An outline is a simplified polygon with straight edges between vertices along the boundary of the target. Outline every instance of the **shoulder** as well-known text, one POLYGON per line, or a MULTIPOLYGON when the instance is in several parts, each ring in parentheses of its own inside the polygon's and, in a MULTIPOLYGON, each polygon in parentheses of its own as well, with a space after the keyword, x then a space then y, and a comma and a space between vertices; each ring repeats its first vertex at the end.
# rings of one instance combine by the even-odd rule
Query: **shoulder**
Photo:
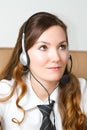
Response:
POLYGON ((79 80, 81 92, 83 94, 86 90, 87 92, 87 80, 83 78, 79 78, 78 80, 79 80))
POLYGON ((4 79, 0 81, 0 95, 9 93, 12 87, 14 80, 12 79, 13 80, 8 80, 4 79))
POLYGON ((86 115, 87 113, 87 80, 82 78, 79 79, 80 84, 81 94, 81 101, 80 105, 82 110, 86 115))

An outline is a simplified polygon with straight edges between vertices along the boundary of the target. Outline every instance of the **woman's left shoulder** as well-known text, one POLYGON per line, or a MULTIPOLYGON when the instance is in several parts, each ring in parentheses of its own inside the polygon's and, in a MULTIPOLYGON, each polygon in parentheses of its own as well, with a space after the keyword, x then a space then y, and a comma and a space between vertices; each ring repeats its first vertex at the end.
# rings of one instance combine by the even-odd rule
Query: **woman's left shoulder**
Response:
POLYGON ((79 78, 80 85, 81 93, 81 100, 80 105, 83 112, 84 113, 87 115, 87 102, 86 97, 87 99, 87 80, 83 78, 79 78))
POLYGON ((80 78, 78 79, 79 81, 82 94, 84 91, 87 91, 87 80, 84 78, 80 78))

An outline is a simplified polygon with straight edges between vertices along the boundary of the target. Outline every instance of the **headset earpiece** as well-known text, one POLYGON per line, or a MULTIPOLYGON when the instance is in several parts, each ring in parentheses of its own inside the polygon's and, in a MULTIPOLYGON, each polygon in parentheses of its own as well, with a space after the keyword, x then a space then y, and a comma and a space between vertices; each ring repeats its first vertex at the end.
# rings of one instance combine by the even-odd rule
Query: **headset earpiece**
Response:
POLYGON ((29 64, 29 60, 30 62, 29 57, 27 54, 27 53, 25 49, 25 33, 23 31, 22 36, 22 51, 19 58, 20 58, 20 62, 21 62, 23 66, 28 66, 29 64))

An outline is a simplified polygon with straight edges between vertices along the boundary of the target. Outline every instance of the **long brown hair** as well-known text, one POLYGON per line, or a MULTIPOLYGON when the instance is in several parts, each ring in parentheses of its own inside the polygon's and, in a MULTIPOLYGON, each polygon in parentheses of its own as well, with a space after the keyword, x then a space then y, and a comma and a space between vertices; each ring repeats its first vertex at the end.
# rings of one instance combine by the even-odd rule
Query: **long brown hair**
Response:
MULTIPOLYGON (((78 130, 76 129, 80 130, 80 126, 82 126, 85 128, 84 122, 86 119, 85 115, 82 113, 79 105, 80 103, 81 94, 80 92, 79 83, 77 79, 74 75, 71 74, 70 77, 70 82, 64 85, 60 84, 59 91, 58 103, 58 107, 59 107, 62 119, 62 123, 64 130, 78 130)), ((21 87, 21 92, 16 101, 16 103, 17 107, 23 111, 24 115, 22 120, 21 121, 17 121, 19 120, 12 118, 13 122, 20 124, 23 120, 25 116, 25 111, 19 104, 20 101, 26 93, 27 89, 26 83, 22 80, 22 76, 29 72, 29 67, 27 66, 23 66, 20 62, 19 58, 20 54, 22 51, 22 47, 21 43, 22 39, 22 35, 25 23, 20 27, 19 33, 17 41, 11 57, 9 62, 4 70, 0 75, 0 79, 4 79, 11 80, 13 77, 14 79, 14 84, 12 88, 12 92, 9 95, 9 96, 2 100, 4 101, 8 100, 13 94, 15 90, 19 83, 20 89, 21 87)), ((25 35, 25 49, 27 54, 27 50, 33 46, 33 45, 37 40, 43 32, 52 26, 57 25, 61 27, 64 31, 66 35, 67 43, 68 45, 67 27, 63 21, 62 21, 56 16, 47 12, 38 12, 30 17, 26 22, 25 35)), ((66 69, 64 74, 68 73, 68 70, 66 65, 66 69)))

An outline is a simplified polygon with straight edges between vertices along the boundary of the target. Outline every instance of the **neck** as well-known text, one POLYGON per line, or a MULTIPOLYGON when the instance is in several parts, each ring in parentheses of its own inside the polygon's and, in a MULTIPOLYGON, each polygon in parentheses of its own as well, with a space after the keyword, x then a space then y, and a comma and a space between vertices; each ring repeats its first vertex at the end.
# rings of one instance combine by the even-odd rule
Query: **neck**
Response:
POLYGON ((50 95, 53 91, 58 85, 57 82, 45 82, 47 81, 43 82, 38 79, 32 74, 31 75, 31 84, 33 89, 36 94, 41 100, 45 100, 46 98, 50 97, 50 95), (38 90, 39 90, 39 91, 38 92, 38 90))

